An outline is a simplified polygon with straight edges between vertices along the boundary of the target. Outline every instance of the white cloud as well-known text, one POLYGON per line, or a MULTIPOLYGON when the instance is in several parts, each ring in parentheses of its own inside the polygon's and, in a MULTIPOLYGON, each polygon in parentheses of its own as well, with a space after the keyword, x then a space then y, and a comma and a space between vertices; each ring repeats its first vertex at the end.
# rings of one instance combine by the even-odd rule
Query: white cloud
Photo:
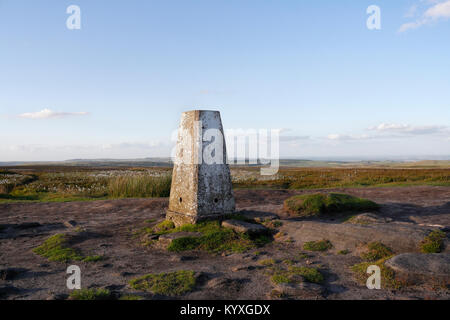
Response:
POLYGON ((439 3, 430 8, 425 12, 424 16, 427 17, 434 19, 443 18, 450 18, 450 1, 446 1, 446 2, 439 3))
POLYGON ((365 140, 374 138, 372 136, 364 135, 354 135, 336 134, 329 134, 327 137, 328 140, 340 141, 359 140, 365 140))
POLYGON ((308 136, 281 136, 279 137, 281 142, 292 142, 296 141, 307 140, 311 138, 308 136))
POLYGON ((371 135, 365 134, 338 134, 336 133, 327 135, 326 140, 338 142, 339 141, 365 141, 369 140, 373 141, 377 140, 382 141, 394 141, 400 139, 407 139, 413 137, 433 137, 448 139, 446 138, 450 133, 450 126, 433 125, 415 126, 407 124, 385 123, 381 123, 381 124, 367 128, 367 130, 373 131, 376 133, 371 135))
POLYGON ((46 108, 42 110, 37 112, 27 113, 20 114, 19 117, 23 118, 32 119, 42 119, 59 118, 73 116, 79 116, 88 115, 88 112, 56 112, 46 108))
POLYGON ((411 22, 401 25, 398 31, 400 33, 410 30, 416 29, 418 28, 426 23, 424 19, 422 19, 415 22, 411 22))
MULTIPOLYGON (((400 33, 404 32, 408 30, 416 29, 422 26, 436 21, 440 19, 446 19, 450 18, 450 0, 445 0, 447 1, 437 3, 434 1, 428 1, 428 3, 432 3, 434 5, 429 8, 415 21, 405 23, 401 25, 398 31, 400 33)), ((417 5, 412 6, 406 16, 413 17, 417 10, 417 5)))
POLYGON ((447 132, 449 128, 445 126, 434 125, 422 126, 414 126, 406 124, 398 124, 382 123, 376 126, 370 127, 367 129, 379 132, 392 132, 405 134, 420 135, 432 134, 441 133, 447 132))

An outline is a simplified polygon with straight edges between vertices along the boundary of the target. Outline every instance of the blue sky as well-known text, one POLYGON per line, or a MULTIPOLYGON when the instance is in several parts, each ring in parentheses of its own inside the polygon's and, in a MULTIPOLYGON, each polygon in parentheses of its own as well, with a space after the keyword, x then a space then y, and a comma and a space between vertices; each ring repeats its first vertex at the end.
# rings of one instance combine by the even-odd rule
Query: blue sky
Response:
POLYGON ((450 154, 450 1, 416 0, 380 1, 220 0, 96 1, 0 0, 0 161, 59 160, 75 158, 125 158, 169 156, 171 147, 170 136, 177 127, 181 111, 204 108, 220 110, 225 128, 282 128, 281 157, 318 157, 390 158, 414 156, 437 158, 450 154), (378 5, 381 10, 381 30, 369 30, 366 26, 368 5, 378 5), (66 8, 73 4, 81 8, 81 30, 68 30, 66 8))

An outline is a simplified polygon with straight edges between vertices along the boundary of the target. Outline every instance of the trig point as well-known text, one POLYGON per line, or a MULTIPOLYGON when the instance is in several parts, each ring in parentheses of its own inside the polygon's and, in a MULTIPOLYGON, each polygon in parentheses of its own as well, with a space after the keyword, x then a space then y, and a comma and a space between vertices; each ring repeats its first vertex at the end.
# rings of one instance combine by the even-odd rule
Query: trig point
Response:
POLYGON ((187 224, 194 224, 202 220, 219 219, 226 215, 234 212, 235 206, 229 167, 227 161, 227 155, 223 129, 221 121, 220 112, 216 111, 195 110, 182 113, 181 117, 172 180, 169 207, 166 218, 174 222, 176 226, 187 224))

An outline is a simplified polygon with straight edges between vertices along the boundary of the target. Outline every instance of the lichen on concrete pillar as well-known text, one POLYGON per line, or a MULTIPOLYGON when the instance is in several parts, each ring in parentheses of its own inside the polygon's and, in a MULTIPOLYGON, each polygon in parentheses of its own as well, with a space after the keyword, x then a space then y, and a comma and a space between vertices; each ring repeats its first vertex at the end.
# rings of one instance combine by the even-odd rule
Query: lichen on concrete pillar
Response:
POLYGON ((183 113, 178 133, 177 145, 173 172, 169 206, 166 217, 178 226, 185 224, 194 224, 200 221, 223 218, 235 211, 235 202, 232 190, 230 171, 227 161, 227 155, 223 129, 219 111, 194 110, 183 113))

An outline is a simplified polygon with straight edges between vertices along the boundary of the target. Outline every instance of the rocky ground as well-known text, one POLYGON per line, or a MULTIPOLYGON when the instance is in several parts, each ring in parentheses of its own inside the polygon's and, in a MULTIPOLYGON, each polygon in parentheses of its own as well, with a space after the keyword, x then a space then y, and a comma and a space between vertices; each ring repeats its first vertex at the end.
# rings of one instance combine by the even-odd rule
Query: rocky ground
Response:
POLYGON ((417 186, 413 187, 379 188, 357 188, 326 190, 326 192, 336 191, 370 199, 382 205, 378 212, 364 213, 348 222, 349 215, 328 219, 294 219, 283 212, 283 201, 291 195, 314 192, 294 190, 235 190, 237 210, 243 214, 277 214, 283 225, 276 228, 280 232, 272 243, 244 253, 225 255, 215 255, 199 251, 176 253, 143 245, 133 232, 146 226, 151 219, 163 221, 168 199, 131 199, 85 202, 53 203, 24 203, 0 204, 0 299, 51 299, 64 298, 70 293, 66 286, 66 263, 50 262, 31 251, 51 236, 58 233, 78 234, 78 240, 74 247, 87 254, 105 256, 103 261, 74 263, 81 267, 83 288, 106 288, 119 295, 136 294, 148 299, 168 299, 149 293, 137 292, 129 287, 128 282, 132 279, 146 274, 182 270, 194 270, 199 277, 194 291, 177 298, 190 299, 265 299, 278 298, 301 299, 450 299, 450 291, 448 282, 450 249, 446 242, 445 251, 438 256, 419 254, 418 244, 431 230, 440 229, 448 232, 450 227, 450 187, 417 186), (366 243, 379 240, 391 248, 396 254, 417 253, 410 256, 402 256, 391 264, 398 272, 420 274, 422 280, 397 289, 368 290, 365 284, 356 279, 351 266, 362 261, 360 254, 366 243), (334 247, 325 252, 310 252, 295 264, 319 268, 326 280, 320 285, 305 284, 294 289, 275 285, 271 281, 261 260, 272 259, 280 261, 294 259, 305 252, 302 248, 305 241, 329 239, 334 247), (283 295, 274 295, 274 288, 283 295), (337 254, 346 249, 348 254, 337 254))

